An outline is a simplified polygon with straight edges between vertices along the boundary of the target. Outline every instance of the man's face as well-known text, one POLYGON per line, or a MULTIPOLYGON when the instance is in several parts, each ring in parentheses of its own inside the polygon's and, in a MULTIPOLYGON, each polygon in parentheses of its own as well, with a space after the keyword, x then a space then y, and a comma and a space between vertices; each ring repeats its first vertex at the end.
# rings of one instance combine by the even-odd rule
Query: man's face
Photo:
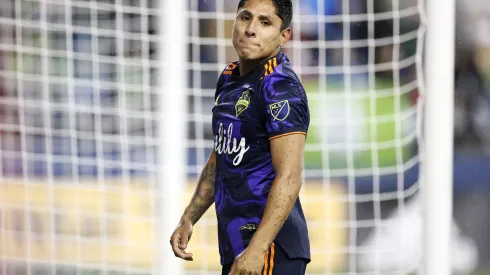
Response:
POLYGON ((238 10, 236 19, 234 24, 233 35, 233 44, 239 57, 246 60, 254 60, 267 58, 273 56, 277 50, 278 46, 282 46, 286 43, 290 36, 290 30, 289 28, 281 32, 281 28, 282 20, 276 14, 276 9, 271 0, 248 0, 243 7, 238 10))

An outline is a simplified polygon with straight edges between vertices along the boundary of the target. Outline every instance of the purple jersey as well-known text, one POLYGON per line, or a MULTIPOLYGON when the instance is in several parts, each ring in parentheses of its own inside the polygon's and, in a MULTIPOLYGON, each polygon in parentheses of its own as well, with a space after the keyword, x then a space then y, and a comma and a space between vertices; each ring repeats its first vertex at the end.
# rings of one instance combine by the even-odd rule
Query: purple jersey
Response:
MULTIPOLYGON (((215 204, 218 221, 218 229, 219 247, 222 264, 231 264, 236 256, 247 247, 263 215, 269 191, 275 176, 270 149, 270 140, 287 134, 298 133, 306 135, 309 124, 309 112, 306 94, 286 55, 280 54, 267 60, 247 75, 240 76, 238 70, 238 62, 230 63, 219 77, 215 97, 212 122, 217 163, 215 204)), ((276 244, 282 247, 290 257, 310 259, 310 249, 306 222, 299 198, 275 240, 276 244)))

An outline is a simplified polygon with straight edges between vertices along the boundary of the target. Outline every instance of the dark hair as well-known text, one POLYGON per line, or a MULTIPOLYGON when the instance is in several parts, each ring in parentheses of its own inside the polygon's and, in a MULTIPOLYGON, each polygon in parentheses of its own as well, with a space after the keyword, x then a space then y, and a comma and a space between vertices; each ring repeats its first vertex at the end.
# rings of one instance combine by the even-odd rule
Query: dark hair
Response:
MULTIPOLYGON (((269 0, 272 2, 276 9, 276 14, 282 21, 281 27, 281 31, 289 27, 290 24, 292 20, 293 14, 293 8, 291 0, 269 0)), ((239 9, 243 7, 247 1, 248 0, 240 0, 237 9, 239 9)))

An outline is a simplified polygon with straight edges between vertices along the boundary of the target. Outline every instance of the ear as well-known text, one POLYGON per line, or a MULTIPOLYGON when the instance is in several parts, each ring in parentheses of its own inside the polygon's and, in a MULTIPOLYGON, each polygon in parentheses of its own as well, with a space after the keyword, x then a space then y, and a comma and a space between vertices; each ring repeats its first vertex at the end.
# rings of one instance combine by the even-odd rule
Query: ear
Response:
POLYGON ((290 38, 292 33, 291 28, 285 28, 281 33, 281 35, 279 43, 280 47, 282 47, 288 42, 290 38))

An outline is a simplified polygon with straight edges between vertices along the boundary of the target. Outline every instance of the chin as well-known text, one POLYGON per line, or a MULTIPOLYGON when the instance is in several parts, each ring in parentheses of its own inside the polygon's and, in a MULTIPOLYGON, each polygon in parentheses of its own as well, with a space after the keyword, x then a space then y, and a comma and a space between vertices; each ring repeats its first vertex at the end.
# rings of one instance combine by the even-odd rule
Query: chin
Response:
POLYGON ((242 50, 237 50, 237 54, 240 59, 245 60, 253 60, 262 59, 262 55, 259 53, 247 50, 248 49, 240 49, 242 50))
POLYGON ((245 60, 253 60, 257 59, 254 55, 244 54, 240 54, 238 55, 240 59, 245 60))

